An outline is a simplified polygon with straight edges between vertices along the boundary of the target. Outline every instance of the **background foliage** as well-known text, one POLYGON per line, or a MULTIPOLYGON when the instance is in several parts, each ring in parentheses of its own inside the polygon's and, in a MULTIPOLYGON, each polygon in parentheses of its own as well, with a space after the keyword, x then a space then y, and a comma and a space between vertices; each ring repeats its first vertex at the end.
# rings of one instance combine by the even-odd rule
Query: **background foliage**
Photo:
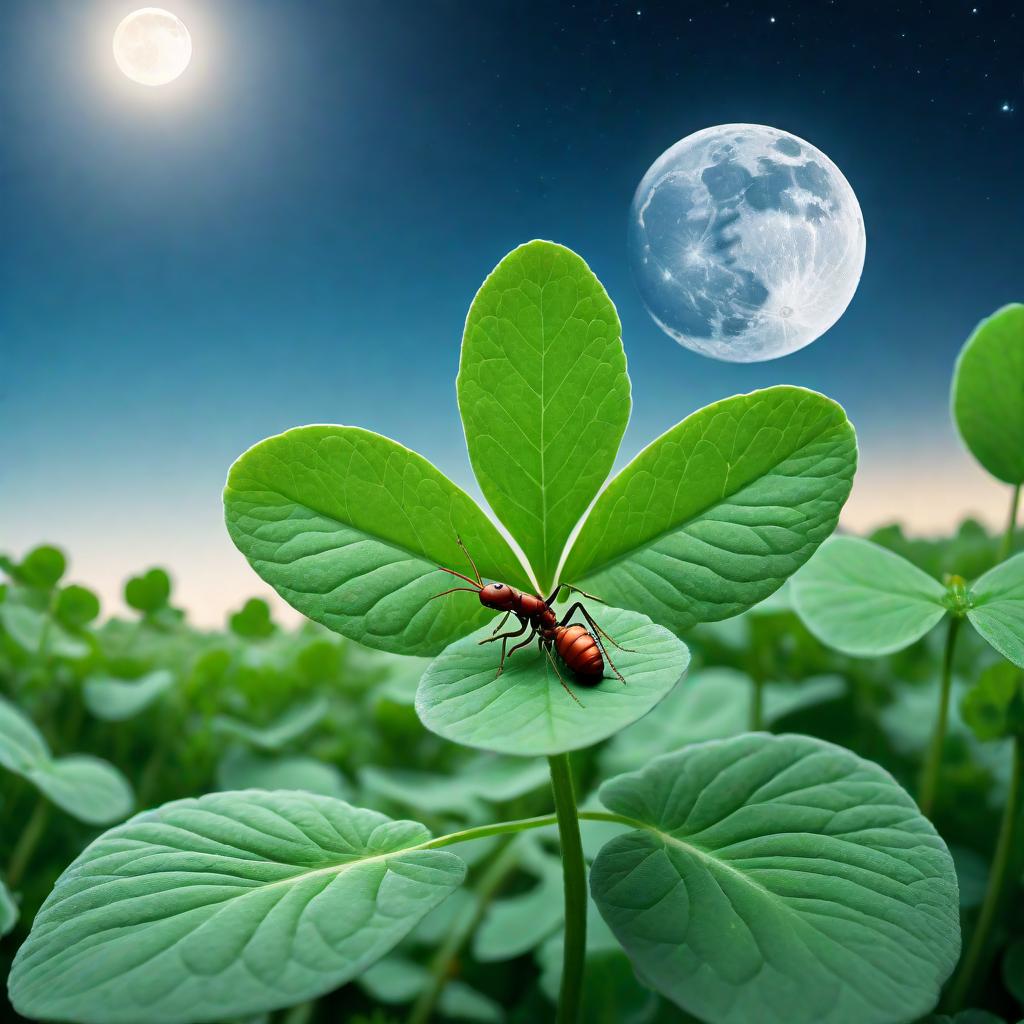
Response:
MULTIPOLYGON (((4 562, 7 580, 0 591, 0 695, 35 723, 53 760, 92 753, 131 787, 133 809, 243 786, 302 788, 426 823, 436 834, 504 817, 531 816, 551 809, 544 761, 475 753, 428 732, 417 719, 412 700, 425 662, 369 650, 313 625, 286 631, 273 623, 264 604, 249 601, 221 631, 198 631, 176 607, 169 580, 147 571, 129 586, 133 616, 97 623, 98 606, 85 587, 65 584, 63 553, 47 547, 4 562)), ((698 627, 684 636, 693 656, 690 678, 651 715, 573 758, 581 794, 593 793, 602 781, 690 743, 745 732, 758 712, 766 729, 818 735, 878 762, 914 793, 930 736, 942 651, 941 632, 934 631, 899 652, 868 660, 834 653, 815 640, 792 611, 786 592, 734 619, 698 627)), ((404 1021, 417 999, 437 988, 440 1020, 529 1021, 548 1017, 558 982, 561 878, 552 828, 516 837, 479 840, 457 852, 469 862, 469 881, 422 921, 394 952, 357 980, 322 998, 274 1016, 281 1021, 404 1021)), ((1009 757, 1004 721, 1020 712, 996 668, 1002 660, 973 630, 964 630, 954 666, 954 696, 934 820, 955 855, 962 913, 970 919, 978 911, 1007 784, 1009 757), (991 676, 960 712, 961 699, 987 665, 991 676)), ((71 800, 66 811, 40 796, 46 787, 5 760, 0 803, 0 863, 7 885, 0 893, 0 954, 5 974, 36 910, 59 874, 100 830, 71 800)), ((599 914, 591 910, 588 954, 587 1020, 678 1021, 686 1016, 641 985, 599 914)), ((970 520, 945 541, 908 540, 896 526, 877 531, 872 539, 938 579, 952 568, 974 578, 996 563, 998 540, 970 520)), ((1019 971, 1024 928, 1010 916, 1000 925, 994 958, 977 1003, 1007 1022, 1018 1020, 1024 998, 1019 971)), ((584 822, 585 853, 592 858, 619 826, 584 822)), ((1022 897, 1019 860, 1010 874, 1009 905, 1022 897)), ((107 802, 111 817, 127 811, 107 802)))

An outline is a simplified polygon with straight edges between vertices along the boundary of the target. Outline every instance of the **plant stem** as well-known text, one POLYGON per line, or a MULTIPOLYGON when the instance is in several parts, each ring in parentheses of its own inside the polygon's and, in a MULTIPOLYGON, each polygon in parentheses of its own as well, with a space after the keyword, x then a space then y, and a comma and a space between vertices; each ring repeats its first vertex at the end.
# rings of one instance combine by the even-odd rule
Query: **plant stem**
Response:
MULTIPOLYGON (((410 849, 437 849, 490 836, 513 833, 556 825, 560 821, 555 813, 541 816, 473 827, 457 832, 433 838, 410 849)), ((579 820, 603 821, 620 824, 636 829, 646 829, 650 827, 643 822, 610 812, 592 811, 578 811, 577 816, 579 820)))
POLYGON ((451 974, 451 966, 475 930, 490 903, 509 875, 518 865, 520 857, 515 836, 509 836, 504 846, 491 862, 474 889, 474 904, 453 927, 433 958, 430 965, 431 981, 420 993, 409 1014, 408 1024, 427 1024, 451 974))
POLYGON ((51 805, 44 797, 39 797, 32 813, 13 850, 7 872, 7 884, 12 889, 16 889, 44 833, 49 816, 51 805))
POLYGON ((951 616, 949 620, 944 653, 938 715, 924 769, 918 802, 923 813, 927 816, 931 815, 937 791, 948 716, 948 709, 952 679, 952 667, 957 635, 961 620, 956 616, 951 616))
POLYGON ((536 817, 473 827, 429 840, 417 848, 428 849, 435 849, 490 836, 512 833, 555 825, 558 820, 556 815, 550 814, 536 817))
POLYGON ((1018 483, 1013 490, 1010 513, 1005 533, 1002 541, 999 558, 1000 562, 1006 560, 1010 555, 1012 551, 1022 485, 1018 483))
POLYGON ((1019 809, 1022 771, 1024 767, 1024 755, 1021 738, 1017 736, 1013 739, 1012 769, 1009 792, 1003 814, 985 896, 976 926, 969 945, 946 998, 946 1003, 950 1013, 958 1011, 972 994, 987 960, 988 942, 993 925, 999 916, 1000 904, 1007 872, 1013 850, 1015 824, 1019 809))
POLYGON ((750 717, 750 730, 755 732, 760 731, 764 728, 763 704, 764 690, 763 680, 760 672, 755 672, 752 677, 753 686, 751 698, 750 717))
POLYGON ((557 1024, 579 1024, 586 943, 587 887, 580 828, 569 758, 566 753, 550 757, 549 761, 559 833, 563 871, 565 908, 565 935, 561 987, 556 1020, 557 1024))

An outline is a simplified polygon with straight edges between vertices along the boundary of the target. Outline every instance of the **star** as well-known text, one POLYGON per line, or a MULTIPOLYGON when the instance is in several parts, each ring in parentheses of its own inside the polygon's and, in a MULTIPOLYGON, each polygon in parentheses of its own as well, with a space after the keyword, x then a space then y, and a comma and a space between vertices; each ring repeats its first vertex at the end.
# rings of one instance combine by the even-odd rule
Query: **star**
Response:
POLYGON ((1014 113, 1014 105, 1007 101, 1004 101, 1000 107, 1001 112, 1006 113, 1014 113))

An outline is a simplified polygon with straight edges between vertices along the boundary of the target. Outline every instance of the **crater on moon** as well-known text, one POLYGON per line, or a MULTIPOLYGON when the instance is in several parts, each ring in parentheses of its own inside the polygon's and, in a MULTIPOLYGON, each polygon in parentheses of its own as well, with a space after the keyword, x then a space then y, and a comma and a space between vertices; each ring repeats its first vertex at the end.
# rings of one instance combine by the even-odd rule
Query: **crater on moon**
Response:
POLYGON ((712 357, 739 363, 778 358, 812 343, 839 319, 857 288, 865 256, 865 233, 861 211, 853 190, 838 168, 825 154, 797 136, 767 126, 736 124, 708 128, 685 138, 665 152, 646 173, 634 197, 629 225, 630 259, 644 303, 658 325, 682 345, 712 357))

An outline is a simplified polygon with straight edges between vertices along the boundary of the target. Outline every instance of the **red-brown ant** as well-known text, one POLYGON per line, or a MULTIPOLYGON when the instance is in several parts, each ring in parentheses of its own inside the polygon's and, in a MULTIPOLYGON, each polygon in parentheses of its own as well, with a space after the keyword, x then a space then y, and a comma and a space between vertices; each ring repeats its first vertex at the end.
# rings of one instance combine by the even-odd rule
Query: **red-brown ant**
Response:
POLYGON ((563 678, 552 652, 553 648, 583 685, 596 686, 603 677, 605 660, 613 673, 622 683, 626 682, 614 664, 603 641, 607 640, 620 650, 629 652, 603 630, 580 601, 573 603, 559 620, 552 606, 562 588, 603 604, 600 599, 568 584, 560 583, 547 599, 521 591, 505 583, 495 582, 484 585, 477 566, 461 539, 457 538, 460 547, 470 562, 475 579, 449 568, 438 566, 440 570, 465 581, 470 587, 454 587, 434 596, 431 600, 456 592, 477 593, 482 605, 503 614, 492 635, 478 643, 503 642, 497 676, 503 672, 505 659, 537 638, 539 649, 546 654, 562 686, 574 701, 580 703, 563 678), (519 629, 504 633, 499 632, 512 615, 519 620, 519 629), (579 624, 570 624, 571 617, 578 611, 590 628, 579 624), (528 636, 507 650, 507 640, 523 636, 528 631, 528 636))

